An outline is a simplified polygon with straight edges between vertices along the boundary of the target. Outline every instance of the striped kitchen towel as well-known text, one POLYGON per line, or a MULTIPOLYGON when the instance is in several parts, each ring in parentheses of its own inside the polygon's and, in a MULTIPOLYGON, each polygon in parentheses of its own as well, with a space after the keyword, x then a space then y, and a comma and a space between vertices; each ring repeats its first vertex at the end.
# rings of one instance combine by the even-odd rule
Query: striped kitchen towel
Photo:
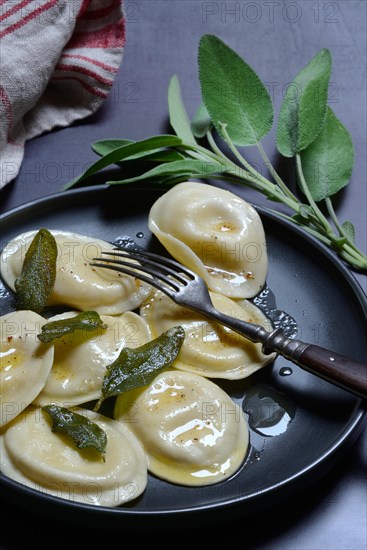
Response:
POLYGON ((125 37, 123 0, 0 0, 0 188, 15 178, 20 169, 24 154, 25 141, 57 127, 64 127, 95 112, 107 97, 122 61, 125 37))

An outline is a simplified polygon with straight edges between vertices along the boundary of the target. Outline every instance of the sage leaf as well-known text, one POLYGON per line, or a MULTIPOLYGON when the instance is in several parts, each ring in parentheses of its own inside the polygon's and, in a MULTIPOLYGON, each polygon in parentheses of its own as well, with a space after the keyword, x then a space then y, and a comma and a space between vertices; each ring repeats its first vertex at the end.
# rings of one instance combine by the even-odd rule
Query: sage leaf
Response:
POLYGON ((303 172, 311 195, 315 202, 320 201, 335 194, 348 184, 352 173, 354 161, 354 148, 350 134, 329 107, 327 113, 326 121, 322 130, 316 139, 311 145, 300 154, 303 172))
POLYGON ((198 108, 191 123, 191 128, 193 133, 196 138, 203 138, 211 127, 213 123, 204 103, 201 103, 198 108))
POLYGON ((168 91, 168 104, 170 120, 170 124, 180 138, 185 142, 192 145, 196 145, 196 141, 192 132, 189 118, 188 116, 182 100, 179 80, 176 74, 170 80, 168 91))
POLYGON ((64 432, 72 438, 77 448, 93 447, 104 456, 107 443, 107 436, 104 430, 86 417, 69 409, 53 404, 42 406, 42 410, 46 412, 52 419, 52 432, 64 432))
POLYGON ((164 176, 161 176, 158 178, 149 179, 149 181, 155 184, 162 186, 167 186, 167 187, 175 185, 177 183, 185 182, 192 177, 192 173, 181 173, 177 174, 164 176))
POLYGON ((210 162, 202 160, 191 159, 186 159, 158 165, 145 173, 135 177, 129 178, 122 180, 110 181, 107 183, 111 185, 116 184, 126 184, 148 179, 159 176, 164 176, 172 174, 186 174, 191 177, 195 176, 204 178, 211 174, 224 172, 226 169, 225 165, 214 161, 210 162))
POLYGON ((182 140, 176 136, 172 135, 162 135, 160 136, 156 136, 140 141, 125 145, 114 150, 113 150, 102 157, 79 176, 64 186, 64 190, 71 188, 87 177, 92 175, 110 165, 135 156, 139 153, 145 154, 146 151, 151 151, 161 147, 177 146, 182 144, 182 140))
POLYGON ((68 334, 72 334, 76 331, 83 331, 90 332, 95 331, 98 329, 106 329, 107 325, 103 323, 98 313, 94 311, 84 311, 74 317, 52 321, 47 323, 42 326, 41 333, 37 335, 38 339, 44 343, 49 343, 56 339, 63 337, 68 334))
MULTIPOLYGON (((152 151, 147 151, 130 156, 126 161, 130 162, 132 160, 143 158, 144 162, 170 162, 176 160, 181 160, 185 158, 182 154, 175 150, 163 149, 157 149, 152 151)), ((101 156, 103 156, 110 152, 115 150, 120 147, 135 142, 128 140, 121 140, 116 139, 112 140, 103 140, 92 143, 92 149, 101 156)))
POLYGON ((127 348, 123 348, 119 356, 112 364, 108 366, 102 385, 102 396, 94 409, 97 410, 103 400, 108 397, 115 396, 138 387, 142 387, 152 382, 159 372, 168 367, 173 363, 177 356, 183 343, 185 335, 184 329, 179 325, 168 330, 153 340, 135 349, 127 348))
POLYGON ((328 88, 332 65, 331 53, 326 49, 321 49, 296 76, 288 88, 281 106, 276 134, 276 141, 279 152, 286 157, 292 157, 309 146, 316 138, 324 125, 327 112, 328 88))
POLYGON ((273 107, 268 91, 255 72, 241 57, 214 35, 207 34, 201 38, 199 46, 199 75, 201 86, 202 98, 209 114, 218 132, 222 135, 220 123, 225 124, 229 136, 236 145, 250 145, 255 144, 270 131, 273 121, 273 107))
POLYGON ((349 221, 345 221, 342 225, 342 228, 346 236, 350 241, 354 243, 355 241, 355 229, 353 224, 349 221))
POLYGON ((40 314, 47 304, 50 295, 53 289, 56 275, 57 245, 54 236, 45 228, 41 228, 36 234, 31 243, 25 255, 21 273, 16 279, 14 284, 17 295, 17 309, 30 310, 40 314))
POLYGON ((167 162, 171 162, 179 160, 184 160, 185 156, 179 152, 173 149, 167 149, 165 150, 158 150, 154 152, 147 154, 144 158, 144 162, 167 162))
POLYGON ((134 143, 132 140, 120 139, 108 139, 104 140, 100 140, 95 142, 91 145, 93 151, 101 156, 103 156, 119 148, 129 144, 134 143))
POLYGON ((302 224, 309 220, 313 218, 313 213, 312 209, 308 205, 302 204, 299 208, 298 212, 294 215, 293 214, 292 219, 302 224))

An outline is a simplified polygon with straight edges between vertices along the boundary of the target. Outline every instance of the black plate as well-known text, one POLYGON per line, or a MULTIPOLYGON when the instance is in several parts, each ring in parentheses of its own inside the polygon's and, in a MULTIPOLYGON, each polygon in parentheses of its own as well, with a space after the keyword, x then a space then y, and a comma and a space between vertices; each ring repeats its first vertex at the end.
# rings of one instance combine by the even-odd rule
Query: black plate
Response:
MULTIPOLYGON (((149 476, 146 492, 132 504, 116 508, 99 508, 52 497, 17 483, 0 474, 1 493, 19 505, 47 515, 80 523, 125 529, 138 526, 172 527, 183 524, 226 519, 263 509, 298 492, 325 473, 355 440, 363 428, 366 414, 361 401, 354 396, 308 373, 279 357, 273 364, 246 380, 220 384, 237 402, 241 402, 249 415, 251 427, 249 455, 241 470, 229 480, 214 485, 197 488, 176 486, 149 476)), ((266 232, 269 258, 268 285, 279 309, 286 311, 297 320, 299 338, 365 361, 367 357, 365 328, 367 324, 367 302, 365 294, 347 268, 330 252, 307 234, 263 208, 258 207, 266 232)), ((1 237, 3 245, 21 232, 42 227, 68 230, 112 241, 119 237, 130 236, 140 245, 159 252, 163 250, 148 230, 147 218, 150 207, 162 192, 156 189, 101 186, 74 190, 35 201, 14 210, 1 217, 1 237)), ((3 287, 0 302, 2 315, 11 307, 11 300, 3 287)))

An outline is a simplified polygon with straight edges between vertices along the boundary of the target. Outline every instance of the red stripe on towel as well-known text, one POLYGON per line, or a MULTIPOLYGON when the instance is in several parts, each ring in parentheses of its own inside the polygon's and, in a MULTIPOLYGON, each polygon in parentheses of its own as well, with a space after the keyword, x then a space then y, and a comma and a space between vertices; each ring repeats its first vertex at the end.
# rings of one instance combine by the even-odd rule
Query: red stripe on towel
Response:
POLYGON ((42 6, 40 6, 32 12, 28 14, 22 19, 0 32, 0 38, 17 30, 18 30, 36 17, 42 13, 48 10, 58 3, 58 0, 51 0, 42 6))
POLYGON ((81 79, 76 76, 68 76, 60 77, 54 76, 53 75, 52 80, 57 81, 63 81, 72 80, 77 82, 90 93, 97 96, 102 98, 106 98, 109 94, 103 91, 93 87, 88 84, 81 79))
POLYGON ((110 5, 103 8, 98 9, 94 10, 89 10, 83 13, 81 17, 80 18, 84 20, 91 20, 105 17, 111 13, 114 10, 120 6, 121 2, 120 0, 112 0, 111 4, 110 5))
POLYGON ((122 17, 118 22, 114 23, 96 31, 76 33, 67 44, 66 49, 73 49, 86 47, 89 48, 120 48, 124 46, 125 40, 125 22, 122 17))
POLYGON ((99 61, 90 57, 79 54, 62 54, 62 59, 66 58, 68 59, 70 58, 79 59, 90 63, 106 70, 113 73, 117 73, 119 69, 118 68, 99 61))
POLYGON ((31 2, 34 0, 23 0, 23 1, 15 5, 7 11, 1 15, 0 16, 0 21, 1 21, 12 15, 23 8, 31 2))
POLYGON ((88 8, 91 0, 83 0, 80 7, 77 17, 77 19, 81 17, 88 8))
POLYGON ((63 64, 61 63, 56 66, 56 70, 63 71, 67 71, 76 72, 87 75, 97 81, 97 82, 111 86, 113 85, 113 81, 109 79, 103 77, 91 70, 78 65, 63 64))

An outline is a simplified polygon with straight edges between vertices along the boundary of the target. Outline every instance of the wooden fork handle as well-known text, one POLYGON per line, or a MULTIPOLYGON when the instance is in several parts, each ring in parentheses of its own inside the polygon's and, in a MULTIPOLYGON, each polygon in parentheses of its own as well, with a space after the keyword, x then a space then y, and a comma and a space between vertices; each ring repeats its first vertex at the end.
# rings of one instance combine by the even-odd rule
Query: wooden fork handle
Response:
POLYGON ((286 349, 278 351, 284 356, 305 370, 310 372, 357 395, 367 400, 367 365, 353 359, 313 344, 306 344, 299 341, 292 340, 292 346, 289 354, 286 349))
POLYGON ((299 340, 287 338, 280 326, 269 333, 261 325, 245 322, 239 319, 230 317, 218 311, 213 307, 201 310, 206 314, 254 342, 258 342, 262 344, 264 354, 276 353, 288 359, 305 370, 349 391, 358 396, 367 399, 367 365, 351 358, 313 344, 303 342, 299 340))

